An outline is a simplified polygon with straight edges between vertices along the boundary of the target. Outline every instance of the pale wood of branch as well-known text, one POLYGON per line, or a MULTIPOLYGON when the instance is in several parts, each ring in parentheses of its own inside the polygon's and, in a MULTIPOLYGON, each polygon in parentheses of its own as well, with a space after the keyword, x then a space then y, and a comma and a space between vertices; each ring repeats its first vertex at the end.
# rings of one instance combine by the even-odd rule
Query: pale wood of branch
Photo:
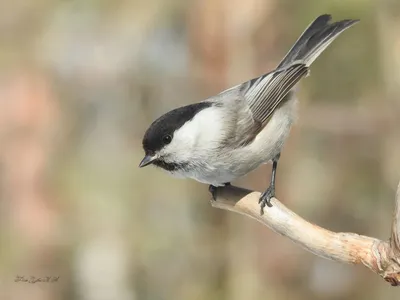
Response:
POLYGON ((277 233, 288 238, 302 247, 318 256, 344 263, 357 264, 362 264, 383 278, 392 285, 396 286, 400 285, 400 183, 397 192, 391 239, 388 241, 384 241, 374 238, 353 233, 339 233, 333 232, 313 224, 303 219, 289 209, 276 199, 272 199, 273 208, 265 207, 263 216, 260 213, 260 207, 258 203, 260 193, 232 186, 225 187, 216 189, 216 199, 210 201, 213 207, 219 208, 235 212, 247 216, 256 220, 267 226, 277 233))

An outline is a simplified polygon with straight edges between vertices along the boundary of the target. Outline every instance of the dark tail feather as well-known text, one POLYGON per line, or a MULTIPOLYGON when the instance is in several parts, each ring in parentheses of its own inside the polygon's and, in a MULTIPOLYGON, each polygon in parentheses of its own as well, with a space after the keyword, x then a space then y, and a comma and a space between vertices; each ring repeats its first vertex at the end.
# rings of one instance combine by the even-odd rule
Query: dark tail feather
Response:
POLYGON ((294 63, 303 63, 309 67, 314 61, 329 45, 333 40, 339 36, 339 34, 360 20, 344 20, 329 24, 331 17, 330 15, 321 15, 311 23, 296 42, 277 68, 278 69, 284 68, 294 63))

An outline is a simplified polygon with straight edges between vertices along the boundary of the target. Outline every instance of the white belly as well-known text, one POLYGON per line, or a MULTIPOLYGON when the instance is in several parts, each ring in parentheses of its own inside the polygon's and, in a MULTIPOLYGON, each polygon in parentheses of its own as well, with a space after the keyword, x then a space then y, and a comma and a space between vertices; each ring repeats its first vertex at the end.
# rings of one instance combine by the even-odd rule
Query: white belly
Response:
POLYGON ((252 143, 243 148, 238 149, 231 151, 222 151, 212 156, 210 155, 197 162, 194 158, 194 166, 190 170, 176 172, 173 175, 180 177, 188 177, 203 183, 219 186, 237 179, 252 171, 262 164, 270 161, 279 154, 290 131, 291 126, 295 120, 296 115, 297 99, 291 99, 275 111, 272 117, 266 126, 257 136, 252 143))

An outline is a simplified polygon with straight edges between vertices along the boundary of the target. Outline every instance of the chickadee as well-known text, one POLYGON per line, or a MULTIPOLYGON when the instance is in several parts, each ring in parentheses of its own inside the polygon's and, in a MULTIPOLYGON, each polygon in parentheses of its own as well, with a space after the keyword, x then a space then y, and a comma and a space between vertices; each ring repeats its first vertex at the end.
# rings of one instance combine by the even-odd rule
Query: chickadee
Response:
POLYGON ((310 24, 274 71, 233 87, 201 102, 174 109, 155 120, 146 131, 143 140, 145 156, 138 167, 142 167, 152 164, 165 170, 178 177, 191 178, 210 185, 210 190, 226 185, 232 181, 249 173, 264 163, 272 162, 272 172, 270 185, 259 199, 262 215, 265 205, 271 206, 270 199, 275 196, 275 179, 280 153, 295 118, 297 101, 294 91, 295 86, 309 71, 309 67, 315 60, 340 33, 359 21, 357 20, 344 20, 330 24, 331 15, 321 15, 310 24))

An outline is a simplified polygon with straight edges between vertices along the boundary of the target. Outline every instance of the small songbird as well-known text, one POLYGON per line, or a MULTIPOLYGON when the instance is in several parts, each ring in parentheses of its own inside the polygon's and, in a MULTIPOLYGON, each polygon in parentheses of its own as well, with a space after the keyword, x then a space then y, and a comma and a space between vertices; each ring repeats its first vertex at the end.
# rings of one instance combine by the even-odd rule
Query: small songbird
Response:
POLYGON ((274 71, 235 86, 201 102, 174 109, 155 120, 146 131, 142 142, 145 156, 138 166, 142 167, 152 164, 165 170, 178 177, 191 178, 210 185, 210 190, 226 185, 232 181, 249 173, 264 163, 272 162, 272 172, 270 184, 259 200, 262 215, 265 205, 271 206, 270 199, 275 196, 275 178, 281 150, 296 116, 296 104, 295 87, 299 80, 308 74, 310 66, 315 60, 340 33, 359 21, 357 20, 346 20, 330 23, 331 15, 321 15, 310 24, 274 71))

